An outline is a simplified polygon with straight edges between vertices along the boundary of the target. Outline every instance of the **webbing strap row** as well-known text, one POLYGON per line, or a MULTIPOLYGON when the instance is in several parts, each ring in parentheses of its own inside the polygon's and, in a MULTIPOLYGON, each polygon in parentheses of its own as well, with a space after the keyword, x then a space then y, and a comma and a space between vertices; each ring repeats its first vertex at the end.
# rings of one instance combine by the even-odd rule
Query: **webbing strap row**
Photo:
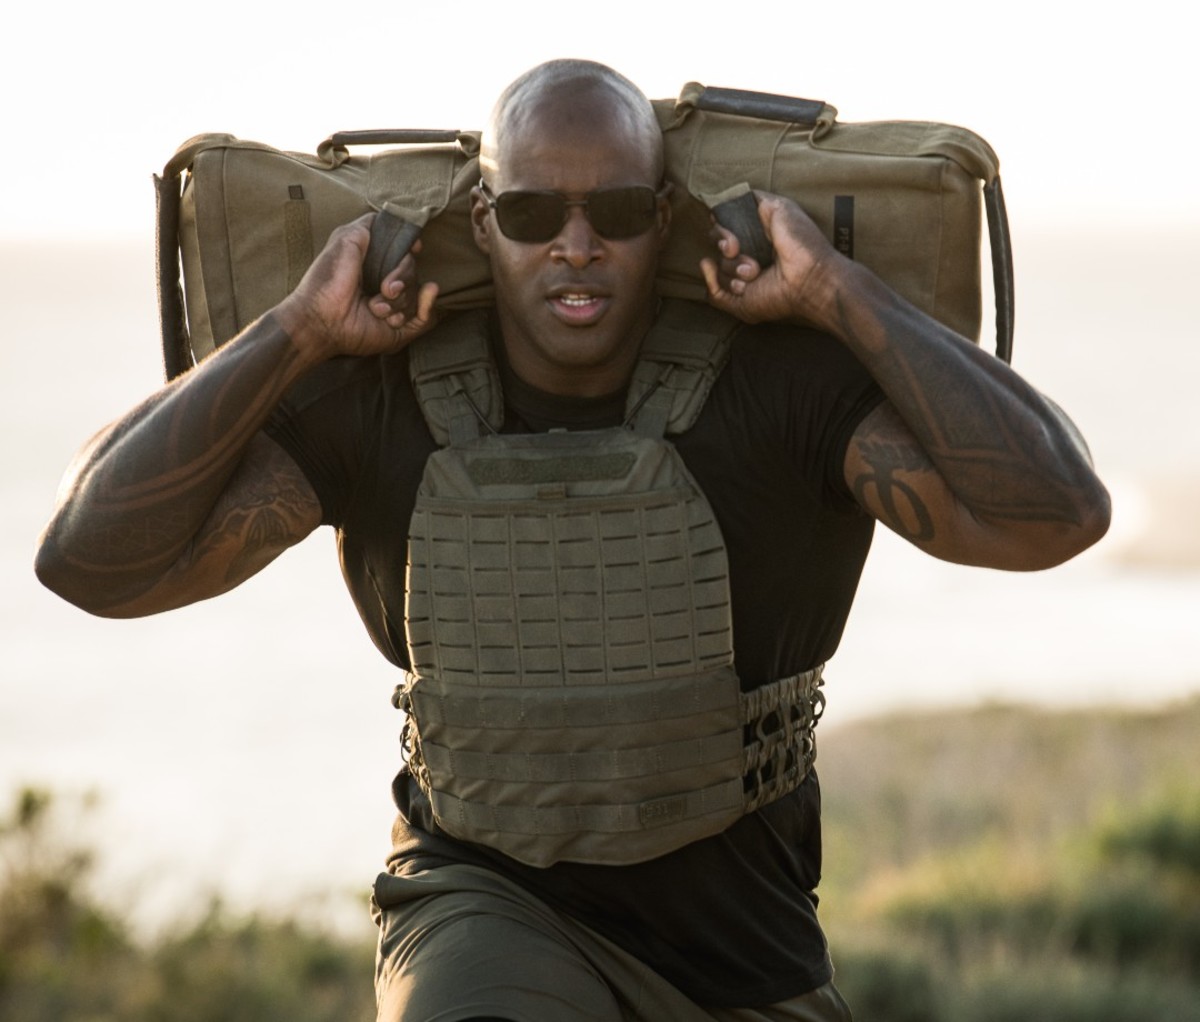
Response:
POLYGON ((508 835, 529 835, 531 844, 535 842, 537 836, 568 835, 579 832, 620 835, 625 839, 653 827, 660 819, 664 823, 684 820, 699 821, 712 816, 726 817, 739 812, 742 801, 742 789, 739 781, 727 781, 707 789, 687 793, 661 807, 629 804, 609 805, 597 804, 570 806, 503 806, 470 801, 435 792, 433 798, 434 810, 441 819, 458 822, 478 833, 489 832, 508 835))

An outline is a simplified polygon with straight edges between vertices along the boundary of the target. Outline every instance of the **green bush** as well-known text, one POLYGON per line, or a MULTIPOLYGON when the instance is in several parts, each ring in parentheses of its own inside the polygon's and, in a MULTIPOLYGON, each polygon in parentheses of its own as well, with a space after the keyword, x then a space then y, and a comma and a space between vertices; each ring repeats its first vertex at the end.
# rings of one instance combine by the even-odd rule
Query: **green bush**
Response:
POLYGON ((1162 868, 1178 872, 1200 881, 1200 788, 1169 791, 1129 817, 1117 817, 1101 828, 1098 838, 1100 849, 1112 858, 1140 858, 1162 868))
MULTIPOLYGON (((1200 1002, 1195 987, 1155 977, 1116 976, 1100 970, 1074 970, 1067 964, 1046 963, 1037 968, 1013 970, 962 986, 955 994, 947 1017, 959 1022, 1200 1022, 1200 1002)), ((866 1015, 863 1022, 871 1022, 871 1017, 866 1015)))
POLYGON ((936 984, 931 966, 922 958, 904 952, 889 950, 850 950, 838 955, 836 983, 857 1018, 870 1022, 937 1022, 942 1017, 938 1004, 936 984))
POLYGON ((146 945, 131 939, 128 925, 111 910, 98 904, 88 889, 94 856, 62 838, 67 829, 55 818, 62 801, 39 789, 21 791, 9 816, 0 821, 0 1018, 7 1022, 345 1022, 374 1018, 373 947, 320 933, 291 921, 260 918, 234 919, 215 902, 203 920, 146 945))

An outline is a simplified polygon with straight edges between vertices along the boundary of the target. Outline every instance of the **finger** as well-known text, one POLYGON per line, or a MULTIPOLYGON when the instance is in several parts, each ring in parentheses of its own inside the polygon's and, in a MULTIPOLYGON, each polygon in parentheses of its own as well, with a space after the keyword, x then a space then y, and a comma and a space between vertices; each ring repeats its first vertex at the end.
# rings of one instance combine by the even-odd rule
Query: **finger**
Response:
POLYGON ((431 324, 435 317, 435 302, 440 289, 436 282, 425 282, 418 291, 417 302, 417 311, 413 321, 422 323, 431 324))
POLYGON ((720 304, 733 298, 722 284, 722 278, 716 261, 710 258, 701 259, 700 267, 710 299, 715 304, 720 304))
POLYGON ((736 259, 740 252, 740 242, 736 235, 727 228, 721 225, 710 215, 711 228, 710 234, 718 250, 725 259, 736 259))
POLYGON ((402 337, 407 340, 414 338, 428 329, 436 322, 435 302, 439 289, 435 282, 428 282, 420 288, 417 297, 416 310, 412 312, 397 312, 386 318, 388 326, 401 332, 402 337))

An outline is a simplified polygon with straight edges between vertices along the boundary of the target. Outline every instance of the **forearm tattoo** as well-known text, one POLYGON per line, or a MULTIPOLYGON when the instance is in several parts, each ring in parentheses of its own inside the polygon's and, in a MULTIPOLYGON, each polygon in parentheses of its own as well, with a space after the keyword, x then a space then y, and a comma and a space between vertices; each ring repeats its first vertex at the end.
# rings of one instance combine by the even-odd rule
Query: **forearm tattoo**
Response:
MULTIPOLYGON (((995 519, 1077 525, 1082 522, 1079 445, 1037 393, 1000 363, 951 341, 933 353, 928 346, 887 343, 883 325, 878 336, 865 336, 844 304, 839 303, 843 336, 884 387, 898 418, 918 441, 916 445, 902 443, 893 429, 869 430, 857 440, 857 452, 866 467, 851 484, 860 501, 871 498, 895 530, 915 541, 933 540, 934 519, 914 483, 922 472, 937 472, 956 498, 974 513, 995 519)), ((894 315, 901 328, 908 312, 897 305, 885 312, 885 319, 894 315)), ((884 414, 876 420, 884 427, 884 414)))
MULTIPOLYGON (((257 481, 242 476, 238 481, 252 491, 249 505, 243 488, 237 507, 222 509, 221 495, 239 469, 244 451, 282 395, 286 376, 279 365, 249 352, 229 352, 227 371, 193 379, 182 377, 177 386, 160 393, 112 431, 95 450, 66 515, 70 525, 70 547, 64 554, 77 566, 91 572, 129 574, 162 572, 196 540, 193 557, 225 542, 276 545, 289 533, 288 502, 297 500, 295 485, 280 485, 280 464, 272 463, 257 481)), ((281 333, 268 319, 262 330, 264 342, 281 333)), ((276 345, 285 360, 287 347, 276 345)))

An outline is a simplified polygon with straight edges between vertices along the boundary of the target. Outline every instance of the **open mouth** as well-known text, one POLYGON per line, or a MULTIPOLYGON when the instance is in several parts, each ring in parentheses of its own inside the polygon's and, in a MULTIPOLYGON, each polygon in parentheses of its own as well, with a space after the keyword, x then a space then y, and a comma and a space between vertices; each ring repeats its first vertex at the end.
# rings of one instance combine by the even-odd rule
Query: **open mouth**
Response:
POLYGON ((548 301, 555 315, 562 321, 571 325, 588 325, 598 320, 607 309, 611 299, 607 296, 578 291, 564 291, 550 296, 548 301))

